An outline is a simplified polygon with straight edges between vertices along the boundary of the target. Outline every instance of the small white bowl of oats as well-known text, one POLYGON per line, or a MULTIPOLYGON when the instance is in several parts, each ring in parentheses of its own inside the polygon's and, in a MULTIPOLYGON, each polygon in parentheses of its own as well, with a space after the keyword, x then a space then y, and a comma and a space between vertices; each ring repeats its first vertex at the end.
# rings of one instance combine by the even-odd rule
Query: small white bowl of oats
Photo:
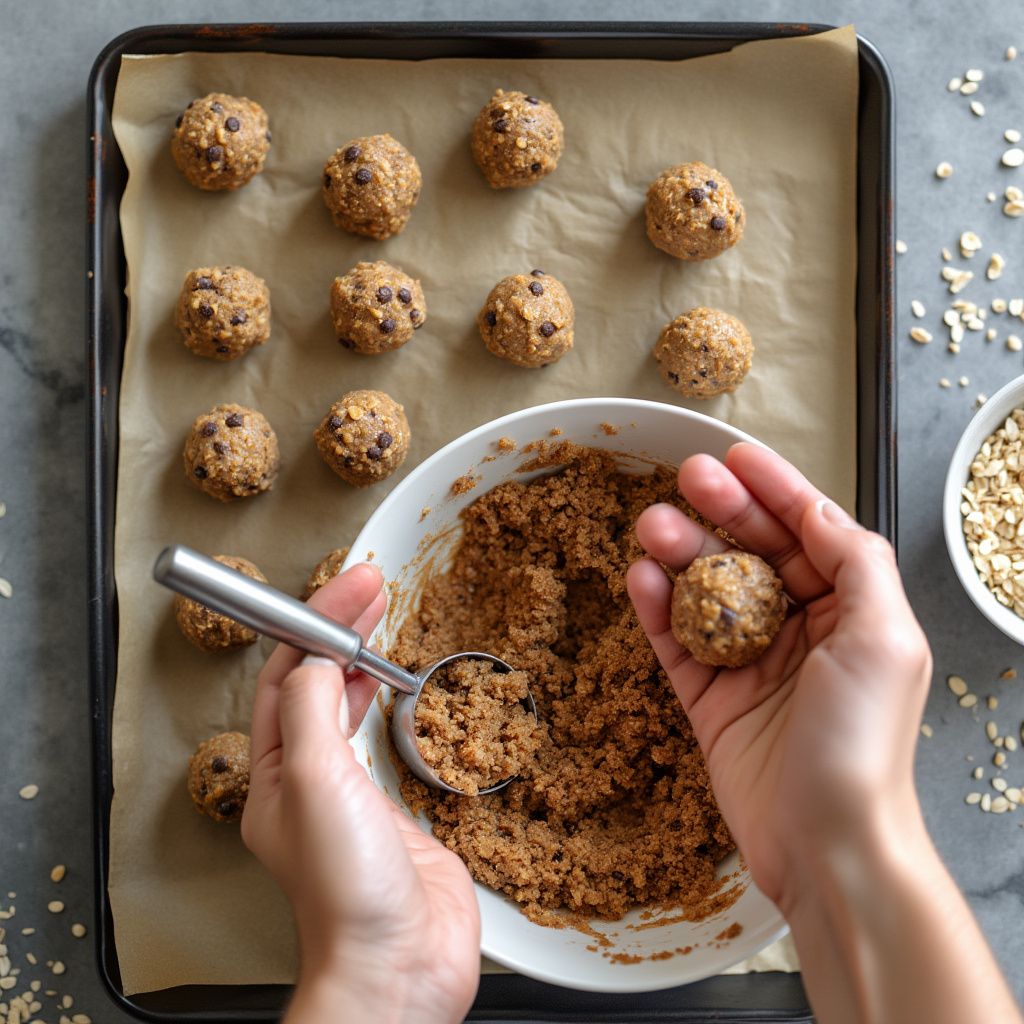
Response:
POLYGON ((990 622, 1008 636, 1024 646, 1024 375, 1005 385, 982 406, 969 423, 953 453, 945 484, 943 503, 943 525, 947 548, 955 571, 969 597, 990 622))

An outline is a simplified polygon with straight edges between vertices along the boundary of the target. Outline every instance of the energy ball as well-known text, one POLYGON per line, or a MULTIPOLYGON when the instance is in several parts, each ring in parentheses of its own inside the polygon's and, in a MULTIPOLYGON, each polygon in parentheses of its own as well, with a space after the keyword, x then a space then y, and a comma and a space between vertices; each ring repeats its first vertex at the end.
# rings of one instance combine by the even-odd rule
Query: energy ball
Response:
MULTIPOLYGON (((174 610, 177 623, 183 635, 200 650, 211 653, 248 646, 256 642, 259 636, 254 630, 196 601, 179 594, 174 598, 174 610)), ((266 583, 267 579, 253 563, 241 557, 216 555, 215 560, 256 580, 266 583)))
POLYGON ((196 418, 185 443, 183 457, 187 477, 198 488, 213 497, 225 502, 256 495, 272 488, 279 468, 279 450, 277 437, 266 418, 258 411, 236 404, 216 405, 208 412, 196 418))
POLYGON ((187 274, 179 297, 176 314, 176 325, 181 332, 186 346, 197 355, 220 361, 233 360, 267 341, 270 335, 270 293, 265 281, 243 267, 198 267, 187 274))
POLYGON ((225 732, 217 735, 201 743, 189 761, 188 790, 197 811, 218 822, 236 821, 241 818, 249 792, 251 750, 249 736, 238 732, 225 732))
POLYGON ((742 204, 724 175, 703 163, 692 161, 667 169, 650 186, 647 193, 645 213, 647 236, 656 247, 682 260, 696 261, 714 258, 737 243, 743 234, 745 220, 742 204))
POLYGON ((676 579, 671 602, 671 627, 676 640, 700 663, 711 666, 739 668, 755 662, 771 644, 784 622, 787 605, 781 581, 770 566, 758 556, 735 549, 727 552, 697 558, 676 579))
POLYGON ((381 481, 397 470, 406 458, 411 438, 409 425, 403 407, 385 393, 373 390, 355 390, 346 394, 333 405, 315 432, 314 437, 319 453, 330 468, 350 485, 364 487, 381 481))
POLYGON ((743 381, 751 366, 754 348, 749 332, 737 318, 718 310, 704 307, 697 307, 681 314, 663 328, 653 350, 653 357, 659 364, 660 373, 667 383, 685 396, 693 398, 708 398, 734 391, 743 381))
POLYGON ((171 151, 176 164, 190 183, 200 189, 209 191, 232 190, 244 185, 262 170, 271 142, 267 113, 259 104, 245 97, 236 97, 222 93, 212 93, 190 103, 184 113, 178 117, 171 143, 171 151))
POLYGON ((536 269, 529 274, 512 275, 503 279, 493 288, 478 315, 477 322, 482 339, 492 354, 523 367, 531 368, 543 366, 557 361, 573 347, 574 306, 566 289, 557 279, 536 269))
POLYGON ((493 189, 532 186, 555 170, 562 151, 564 134, 562 122, 550 103, 522 92, 498 89, 477 116, 472 130, 471 145, 473 157, 493 189))
POLYGON ((337 226, 352 233, 383 240, 403 230, 420 195, 422 179, 417 161, 398 141, 388 134, 353 139, 335 152, 324 167, 322 190, 323 198, 337 226))
POLYGON ((300 599, 307 600, 320 588, 340 573, 350 548, 346 547, 332 550, 316 565, 306 583, 300 599))
POLYGON ((364 354, 377 355, 400 347, 411 339, 414 331, 424 324, 427 312, 424 295, 419 281, 405 274, 401 269, 382 260, 371 263, 360 262, 343 276, 335 278, 331 290, 331 314, 336 334, 341 345, 364 354))

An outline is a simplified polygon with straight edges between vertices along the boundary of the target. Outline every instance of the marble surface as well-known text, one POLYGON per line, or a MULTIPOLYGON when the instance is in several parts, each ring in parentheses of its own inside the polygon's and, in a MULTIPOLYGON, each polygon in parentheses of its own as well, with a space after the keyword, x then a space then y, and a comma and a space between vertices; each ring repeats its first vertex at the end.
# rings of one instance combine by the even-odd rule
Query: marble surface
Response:
MULTIPOLYGON (((69 924, 93 922, 90 749, 85 607, 85 405, 84 400, 86 79, 94 57, 110 38, 141 23, 208 19, 210 4, 181 0, 171 9, 152 0, 121 5, 42 0, 35 4, 4 4, 7 45, 0 67, 0 181, 0 439, 0 499, 8 508, 0 523, 0 575, 12 582, 13 596, 0 605, 0 908, 17 907, 7 927, 11 959, 44 986, 75 995, 75 1008, 104 1023, 127 1020, 105 996, 94 966, 92 939, 73 939, 69 924), (43 964, 48 958, 64 961, 68 971, 55 978, 43 964), (41 788, 35 801, 20 800, 18 790, 30 782, 41 788), (49 882, 50 868, 61 862, 69 867, 62 883, 49 882), (61 914, 49 914, 46 903, 59 897, 67 906, 61 914), (31 950, 41 961, 34 969, 23 958, 31 950)), ((1017 734, 1024 714, 1024 661, 1019 648, 983 620, 958 587, 946 557, 940 529, 940 493, 949 455, 981 392, 989 394, 1024 370, 1024 357, 1004 349, 1005 317, 996 343, 972 334, 957 358, 946 353, 940 317, 949 297, 939 276, 941 250, 969 228, 1010 261, 1001 282, 985 282, 980 257, 971 265, 978 278, 962 295, 979 301, 1024 294, 1024 276, 1017 261, 1024 226, 985 201, 985 192, 1024 182, 1024 172, 999 167, 1005 127, 1024 128, 1024 58, 1007 65, 1002 54, 1010 42, 1024 50, 1024 27, 993 2, 965 9, 922 2, 842 5, 832 0, 718 2, 692 0, 684 8, 654 0, 620 3, 542 0, 392 3, 381 10, 345 0, 294 0, 288 5, 220 0, 218 20, 559 18, 853 21, 883 52, 894 74, 898 100, 898 234, 909 248, 898 260, 899 553, 910 596, 934 646, 936 677, 926 716, 935 733, 918 747, 918 779, 929 825, 949 867, 967 894, 1018 995, 1024 995, 1024 961, 1012 955, 1024 941, 1024 814, 986 815, 963 804, 973 765, 992 766, 982 722, 994 716, 1004 732, 1017 734), (943 681, 952 671, 967 677, 976 693, 998 697, 998 712, 973 713, 957 708, 943 681), (979 95, 987 116, 973 117, 964 98, 946 93, 945 82, 969 66, 987 71, 979 95), (911 298, 923 300, 936 342, 922 348, 907 340, 911 298), (932 172, 941 159, 954 163, 954 177, 940 183, 932 172), (1019 667, 1021 680, 997 682, 1001 670, 1019 667), (954 381, 949 391, 937 387, 941 376, 954 381)), ((1015 753, 1006 772, 1011 784, 1024 783, 1024 752, 1015 753)), ((57 1020, 51 999, 39 1018, 57 1020)))

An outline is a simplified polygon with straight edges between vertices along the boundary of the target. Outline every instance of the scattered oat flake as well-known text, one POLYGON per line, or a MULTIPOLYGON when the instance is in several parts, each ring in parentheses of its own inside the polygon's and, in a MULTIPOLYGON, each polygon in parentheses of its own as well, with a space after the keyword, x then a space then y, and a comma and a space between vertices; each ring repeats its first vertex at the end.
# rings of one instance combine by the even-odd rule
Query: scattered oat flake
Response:
POLYGON ((1001 162, 1004 166, 1016 168, 1024 164, 1024 150, 1018 147, 1014 147, 1005 151, 1001 158, 1001 162))
POLYGON ((985 115, 985 108, 982 102, 977 100, 975 100, 970 103, 970 109, 973 114, 978 117, 981 117, 985 115))
POLYGON ((998 700, 994 695, 989 695, 986 699, 986 705, 989 710, 996 710, 998 707, 998 700))
POLYGON ((1007 736, 1003 738, 1004 740, 1004 749, 1010 752, 1015 752, 1017 748, 1017 742, 1015 738, 1011 736, 1007 736))
POLYGON ((989 328, 986 332, 986 341, 991 342, 997 338, 998 334, 997 330, 994 328, 989 328))
POLYGON ((966 258, 970 258, 974 253, 982 248, 982 240, 974 231, 965 231, 960 236, 959 243, 961 254, 966 258))
POLYGON ((901 254, 905 254, 908 249, 907 245, 904 241, 900 239, 896 239, 895 244, 895 249, 896 253, 901 254))
POLYGON ((933 339, 932 334, 924 328, 915 326, 910 330, 909 335, 912 340, 920 344, 925 344, 930 343, 933 339))
POLYGON ((1018 52, 1016 47, 1012 45, 1007 47, 1003 58, 1008 61, 1012 61, 1016 59, 1018 52))
POLYGON ((947 685, 953 694, 960 697, 968 693, 968 685, 964 679, 957 675, 950 675, 947 680, 947 685))
POLYGON ((948 161, 943 161, 938 164, 935 171, 936 176, 941 179, 947 179, 953 174, 953 166, 948 161))
POLYGON ((1003 767, 1006 762, 1006 755, 1001 751, 997 751, 993 757, 993 764, 997 767, 1003 767))
POLYGON ((63 962, 58 960, 54 962, 51 969, 54 975, 61 975, 65 973, 66 968, 63 962))
POLYGON ((66 866, 62 864, 58 864, 51 869, 50 876, 51 881, 55 883, 62 881, 66 874, 66 866))
POLYGON ((979 393, 975 399, 975 405, 980 408, 982 406, 988 401, 988 396, 983 393, 979 393))
POLYGON ((1021 338, 1016 335, 1012 334, 1006 338, 1006 346, 1010 351, 1019 352, 1024 348, 1021 338))
POLYGON ((19 791, 19 796, 25 800, 32 800, 39 794, 39 786, 35 784, 29 784, 22 787, 19 791))
POLYGON ((1021 141, 1021 131, 1011 128, 1004 131, 1004 137, 1005 141, 1015 144, 1021 141))
POLYGON ((11 598, 13 593, 13 587, 8 579, 0 577, 0 597, 7 598, 11 598))
POLYGON ((63 902, 59 900, 52 900, 47 904, 47 908, 50 912, 55 914, 63 912, 65 908, 65 906, 63 902))
POLYGON ((947 262, 952 259, 952 254, 948 247, 943 247, 941 251, 941 256, 943 260, 947 262))
POLYGON ((981 766, 979 766, 972 770, 972 777, 977 780, 983 779, 983 770, 981 766))
POLYGON ((963 83, 959 91, 961 95, 971 95, 978 91, 979 86, 977 82, 973 81, 968 81, 963 83))
POLYGON ((990 812, 992 801, 991 794, 986 793, 981 796, 980 804, 981 810, 985 812, 990 812))
POLYGON ((951 387, 951 382, 946 378, 940 378, 938 384, 940 388, 947 389, 951 387))
POLYGON ((914 299, 911 303, 911 310, 913 315, 918 318, 923 318, 926 314, 926 308, 920 300, 914 299))
POLYGON ((963 84, 963 79, 960 77, 952 77, 947 84, 947 90, 950 92, 957 92, 963 84))
POLYGON ((959 387, 966 388, 970 383, 970 379, 966 376, 961 376, 958 381, 959 387))
POLYGON ((1010 316, 1020 317, 1024 311, 1024 298, 1014 298, 1009 301, 1007 308, 1010 316))
POLYGON ((986 193, 986 200, 991 203, 996 201, 998 197, 995 192, 990 191, 986 193))
POLYGON ((931 726, 927 723, 922 723, 920 730, 922 735, 926 738, 931 738, 934 734, 931 726))
POLYGON ((961 707, 970 709, 977 704, 977 696, 971 692, 961 696, 958 702, 961 707))
POLYGON ((964 78, 969 82, 978 83, 984 79, 984 72, 980 69, 970 69, 965 72, 964 78))
POLYGON ((1008 681, 1017 678, 1017 671, 1011 667, 1006 669, 1000 674, 999 679, 1008 681))
POLYGON ((72 935, 76 938, 81 938, 85 936, 87 932, 86 927, 80 923, 73 923, 70 929, 72 935))
POLYGON ((980 803, 983 797, 981 793, 977 792, 970 792, 965 797, 965 802, 969 805, 975 805, 980 803))
POLYGON ((986 271, 986 277, 990 280, 997 280, 1001 275, 1005 266, 1005 259, 1000 253, 993 253, 990 258, 986 271))

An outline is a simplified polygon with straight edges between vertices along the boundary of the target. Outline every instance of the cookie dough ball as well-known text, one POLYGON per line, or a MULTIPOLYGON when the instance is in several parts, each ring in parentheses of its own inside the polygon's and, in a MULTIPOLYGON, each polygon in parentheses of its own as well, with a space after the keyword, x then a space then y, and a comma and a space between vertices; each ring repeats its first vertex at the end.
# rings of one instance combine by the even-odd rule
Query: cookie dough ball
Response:
POLYGON ((322 194, 335 224, 346 231, 380 240, 386 239, 403 230, 420 195, 422 180, 419 164, 406 148, 388 134, 353 139, 335 152, 324 167, 322 194))
POLYGON ((524 187, 535 184, 556 169, 562 151, 564 134, 562 122, 550 103, 522 92, 498 89, 476 118, 472 131, 471 146, 474 159, 493 189, 524 187))
POLYGON ((238 498, 254 496, 272 488, 279 468, 279 450, 277 437, 266 418, 257 411, 235 403, 216 406, 196 419, 186 440, 183 456, 186 475, 193 484, 211 496, 225 502, 238 498))
POLYGON ((663 172, 648 188, 646 203, 646 229, 649 238, 656 247, 682 260, 696 261, 714 258, 737 243, 743 234, 745 220, 743 208, 730 183, 719 171, 699 162, 679 164, 663 172))
POLYGON ((566 289, 557 279, 535 268, 530 274, 513 275, 503 279, 493 288, 476 320, 483 341, 492 354, 521 366, 531 368, 554 363, 569 351, 573 344, 574 307, 566 289))
POLYGON ((676 579, 671 604, 671 627, 676 640, 704 665, 740 668, 757 660, 771 644, 784 622, 787 605, 781 581, 769 565, 758 556, 737 549, 722 553, 698 558, 676 579))
MULTIPOLYGON (((174 598, 174 614, 182 635, 202 651, 213 653, 247 646, 256 642, 258 635, 255 631, 218 612, 196 601, 179 594, 174 598)), ((215 560, 251 578, 266 583, 267 579, 253 563, 241 557, 216 555, 215 560)))
POLYGON ((236 821, 241 818, 248 795, 250 775, 250 737, 238 732, 225 732, 217 735, 201 743, 189 761, 188 790, 197 811, 218 822, 236 821))
POLYGON ((415 330, 422 326, 426 319, 426 304, 420 282, 384 260, 371 263, 361 262, 341 277, 335 278, 331 290, 331 314, 338 341, 345 347, 370 355, 380 354, 400 347, 411 339, 415 330))
POLYGON ((171 151, 176 164, 191 184, 202 190, 214 191, 238 189, 262 170, 270 146, 271 136, 267 114, 259 104, 245 97, 236 97, 221 93, 212 93, 190 103, 184 113, 178 117, 171 143, 171 151))
POLYGON ((750 334, 738 319, 721 311, 704 307, 696 307, 680 315, 663 328, 653 350, 653 355, 666 382, 685 396, 693 398, 708 398, 734 391, 743 381, 751 366, 754 349, 750 334))
POLYGON ((332 550, 316 565, 307 581, 301 597, 302 600, 308 600, 317 590, 339 574, 350 548, 346 547, 332 550))
POLYGON ((403 407, 385 393, 373 390, 355 390, 346 394, 333 405, 314 434, 316 445, 325 462, 343 479, 353 486, 364 487, 381 481, 397 470, 406 458, 411 438, 409 425, 403 407))
POLYGON ((265 343, 270 335, 270 293, 265 281, 243 267, 198 267, 187 274, 178 300, 176 322, 187 347, 195 354, 220 361, 236 359, 254 347, 265 343))

